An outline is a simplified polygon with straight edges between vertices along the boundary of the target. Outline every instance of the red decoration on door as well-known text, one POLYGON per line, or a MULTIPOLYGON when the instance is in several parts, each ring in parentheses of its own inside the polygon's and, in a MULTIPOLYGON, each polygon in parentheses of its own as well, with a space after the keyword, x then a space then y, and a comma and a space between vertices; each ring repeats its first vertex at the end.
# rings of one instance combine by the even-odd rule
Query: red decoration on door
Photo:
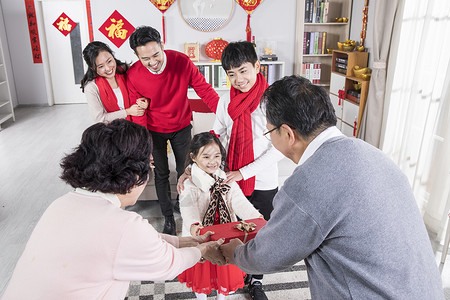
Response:
POLYGON ((102 25, 98 30, 103 33, 115 46, 119 48, 129 37, 134 31, 135 27, 128 22, 116 9, 111 15, 102 25))
POLYGON ((94 40, 93 33, 92 16, 91 11, 90 0, 86 0, 86 4, 87 16, 88 23, 89 39, 91 43, 94 40))
POLYGON ((65 36, 66 36, 78 25, 72 20, 63 12, 57 19, 53 24, 53 26, 57 29, 65 36))
POLYGON ((30 38, 31 50, 32 48, 33 63, 42 63, 42 58, 41 53, 39 36, 36 17, 35 9, 34 0, 25 0, 24 3, 25 3, 27 19, 28 26, 30 38))
POLYGON ((338 91, 339 97, 339 101, 338 105, 340 106, 341 104, 341 100, 344 100, 346 98, 346 94, 344 90, 340 90, 338 91))
POLYGON ((252 13, 259 5, 263 0, 236 0, 237 3, 248 13, 246 30, 247 36, 247 41, 251 42, 251 32, 250 21, 250 17, 252 13))
POLYGON ((164 14, 167 9, 173 4, 175 0, 150 0, 150 1, 157 9, 161 11, 162 15, 162 19, 163 35, 163 43, 165 43, 165 21, 164 14))
POLYGON ((353 132, 353 136, 356 137, 357 125, 357 118, 355 117, 353 132))

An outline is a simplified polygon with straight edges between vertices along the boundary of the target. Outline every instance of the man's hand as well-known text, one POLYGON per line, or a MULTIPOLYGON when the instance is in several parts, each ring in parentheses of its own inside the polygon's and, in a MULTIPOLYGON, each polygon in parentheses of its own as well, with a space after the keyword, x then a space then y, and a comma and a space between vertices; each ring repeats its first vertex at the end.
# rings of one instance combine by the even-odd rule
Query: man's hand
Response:
POLYGON ((179 241, 179 248, 190 247, 195 247, 209 240, 210 236, 215 233, 211 231, 209 231, 205 233, 206 234, 196 236, 186 237, 178 237, 179 241))
POLYGON ((237 238, 230 240, 230 242, 226 244, 220 246, 220 250, 222 254, 225 258, 227 263, 231 264, 235 264, 234 257, 234 252, 236 247, 244 244, 242 241, 237 238))
POLYGON ((192 177, 190 175, 186 174, 186 171, 179 177, 177 185, 177 190, 178 194, 182 194, 181 193, 184 189, 184 182, 187 178, 188 179, 192 181, 192 177))
POLYGON ((243 177, 240 171, 231 171, 226 173, 227 177, 225 181, 224 182, 225 184, 229 184, 235 181, 239 181, 243 179, 243 177))
POLYGON ((204 262, 204 260, 209 260, 212 264, 216 264, 220 266, 227 264, 219 248, 222 243, 223 245, 224 239, 220 239, 217 241, 213 241, 207 242, 200 244, 196 247, 200 249, 202 256, 202 260, 201 258, 200 262, 204 262))

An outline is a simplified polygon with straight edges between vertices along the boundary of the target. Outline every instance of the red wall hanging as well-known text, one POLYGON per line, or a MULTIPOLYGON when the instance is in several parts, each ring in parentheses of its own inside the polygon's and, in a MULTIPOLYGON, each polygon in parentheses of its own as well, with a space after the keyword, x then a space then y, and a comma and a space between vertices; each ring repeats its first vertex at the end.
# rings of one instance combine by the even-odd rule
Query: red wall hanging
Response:
POLYGON ((167 9, 173 4, 175 0, 150 0, 150 1, 157 9, 161 11, 162 15, 162 19, 163 37, 163 43, 165 43, 165 23, 164 14, 167 9))
POLYGON ((251 42, 251 32, 250 21, 250 17, 252 13, 259 5, 264 0, 236 0, 237 3, 248 13, 246 30, 247 36, 247 41, 251 42))
POLYGON ((78 25, 63 12, 58 18, 54 21, 53 26, 65 36, 66 36, 78 25))
POLYGON ((42 58, 41 53, 39 36, 36 16, 35 9, 34 0, 24 0, 25 3, 27 19, 28 26, 30 38, 31 47, 32 51, 33 63, 42 63, 42 58))
POLYGON ((135 30, 134 26, 129 23, 116 9, 107 20, 103 24, 98 30, 103 33, 115 46, 119 48, 128 38, 135 30))
POLYGON ((85 2, 86 4, 87 18, 88 22, 89 38, 90 42, 94 41, 93 32, 92 18, 91 9, 90 0, 86 0, 85 2))

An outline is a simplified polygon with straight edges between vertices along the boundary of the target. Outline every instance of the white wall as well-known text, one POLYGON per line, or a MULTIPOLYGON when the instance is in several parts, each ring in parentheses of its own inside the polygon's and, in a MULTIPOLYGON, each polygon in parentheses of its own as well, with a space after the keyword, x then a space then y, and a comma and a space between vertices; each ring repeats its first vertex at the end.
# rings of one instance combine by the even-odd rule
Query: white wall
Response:
MULTIPOLYGON (((33 64, 24 4, 23 0, 0 0, 1 8, 3 12, 5 30, 0 30, 0 36, 3 42, 6 35, 12 69, 9 67, 8 78, 13 78, 15 85, 11 90, 15 104, 28 105, 47 105, 48 101, 45 86, 45 80, 43 64, 33 64)), ((296 0, 284 0, 280 1, 266 0, 253 12, 251 19, 252 34, 256 36, 256 42, 266 40, 272 40, 277 42, 277 52, 279 59, 286 62, 285 75, 293 74, 294 55, 296 0), (279 6, 282 2, 284 7, 279 6)), ((116 48, 98 29, 114 10, 118 10, 133 26, 150 25, 162 32, 161 13, 147 0, 96 0, 91 2, 94 33, 94 39, 107 42, 116 53, 118 58, 129 63, 137 61, 127 41, 120 48, 116 48)), ((166 49, 171 49, 183 51, 185 42, 199 42, 201 46, 201 59, 208 59, 204 53, 204 46, 215 37, 220 37, 228 41, 246 40, 245 28, 247 19, 247 13, 236 3, 230 22, 221 29, 215 32, 200 32, 193 29, 186 24, 179 13, 178 0, 165 12, 166 26, 166 49)), ((365 0, 354 0, 353 5, 350 38, 358 41, 362 25, 362 11, 365 0)), ((372 51, 372 37, 374 0, 369 2, 368 25, 366 39, 366 47, 372 51)), ((369 65, 371 65, 371 55, 369 55, 369 65)))
MULTIPOLYGON (((1 0, 7 39, 13 71, 17 94, 17 103, 21 105, 48 105, 47 96, 45 86, 43 64, 33 64, 24 1, 20 0, 1 0)), ((296 0, 282 0, 284 7, 279 6, 279 1, 265 0, 253 13, 251 19, 252 34, 256 36, 256 43, 260 40, 272 40, 277 42, 277 46, 279 59, 286 62, 286 75, 292 74, 294 62, 295 22, 296 0)), ((150 25, 162 32, 161 13, 147 0, 96 0, 91 2, 94 33, 94 39, 106 42, 112 47, 118 58, 127 62, 133 62, 137 60, 132 51, 127 40, 118 50, 98 29, 114 10, 120 12, 133 26, 150 25)), ((199 42, 201 46, 201 59, 207 59, 204 54, 204 45, 215 37, 221 37, 225 40, 229 41, 246 40, 245 30, 247 18, 247 14, 240 6, 235 3, 234 11, 230 22, 218 31, 208 33, 196 31, 188 26, 181 17, 178 7, 178 0, 165 12, 166 26, 166 49, 171 49, 183 51, 185 42, 199 42)))

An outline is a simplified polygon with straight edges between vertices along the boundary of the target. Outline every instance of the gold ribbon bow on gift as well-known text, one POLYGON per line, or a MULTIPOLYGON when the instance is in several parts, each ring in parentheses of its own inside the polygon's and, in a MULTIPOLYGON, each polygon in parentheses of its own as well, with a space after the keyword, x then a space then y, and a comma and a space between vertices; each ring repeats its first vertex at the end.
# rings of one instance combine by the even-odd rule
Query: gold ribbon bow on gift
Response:
POLYGON ((248 223, 244 221, 240 221, 240 223, 235 225, 234 224, 234 228, 244 232, 245 234, 244 238, 243 243, 247 243, 246 242, 248 236, 248 233, 255 230, 257 226, 257 225, 252 222, 248 223))

